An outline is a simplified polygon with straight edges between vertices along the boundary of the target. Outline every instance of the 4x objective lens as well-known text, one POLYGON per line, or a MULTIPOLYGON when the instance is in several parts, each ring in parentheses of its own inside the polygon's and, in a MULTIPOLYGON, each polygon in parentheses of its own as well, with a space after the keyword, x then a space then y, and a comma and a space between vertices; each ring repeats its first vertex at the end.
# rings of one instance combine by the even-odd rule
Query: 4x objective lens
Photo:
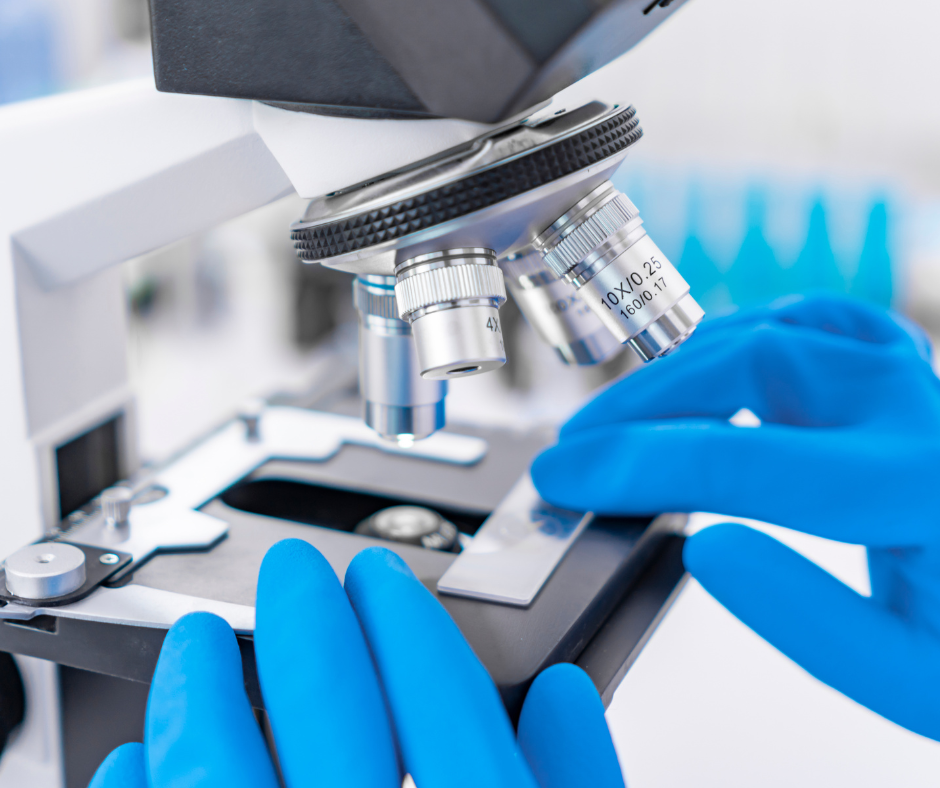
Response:
POLYGON ((463 377, 495 369, 504 364, 506 359, 498 309, 507 300, 503 276, 492 250, 479 248, 461 248, 427 254, 407 260, 396 267, 396 293, 400 318, 412 327, 421 377, 434 380, 463 377))
POLYGON ((407 445, 442 428, 445 422, 446 382, 421 378, 410 325, 399 319, 395 293, 395 276, 360 276, 354 280, 353 289, 354 302, 359 314, 359 335, 360 389, 363 402, 363 417, 366 423, 383 437, 407 445))
POLYGON ((577 288, 580 295, 619 342, 629 344, 645 362, 664 355, 688 339, 705 313, 689 293, 689 286, 646 233, 637 209, 630 200, 606 181, 573 206, 537 237, 534 245, 550 268, 577 288))
POLYGON ((500 261, 509 290, 527 321, 539 337, 552 348, 563 362, 570 365, 590 365, 602 362, 621 350, 621 344, 607 329, 580 296, 576 289, 550 269, 537 252, 518 255, 500 261))

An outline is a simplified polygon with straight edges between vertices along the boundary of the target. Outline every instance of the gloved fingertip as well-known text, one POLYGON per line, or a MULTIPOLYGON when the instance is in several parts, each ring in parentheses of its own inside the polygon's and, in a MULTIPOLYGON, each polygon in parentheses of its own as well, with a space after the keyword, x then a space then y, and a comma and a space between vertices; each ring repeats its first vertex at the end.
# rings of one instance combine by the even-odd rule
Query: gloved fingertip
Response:
POLYGON ((530 713, 543 709, 548 705, 560 702, 567 706, 568 698, 578 698, 579 709, 589 709, 603 716, 604 710, 602 701, 593 683, 585 671, 571 663, 558 663, 542 671, 534 680, 526 696, 526 702, 529 706, 530 713))
POLYGON ((184 640, 221 637, 226 637, 232 633, 231 627, 225 620, 214 614, 202 611, 197 611, 185 615, 176 621, 168 632, 165 642, 175 643, 184 640))
POLYGON ((238 657, 238 651, 234 633, 229 624, 218 616, 205 612, 193 612, 182 617, 170 628, 164 641, 155 671, 155 679, 170 672, 180 672, 192 670, 200 670, 207 661, 238 657))
POLYGON ((255 648, 259 678, 285 781, 292 785, 392 786, 401 783, 390 727, 380 687, 360 625, 333 567, 317 549, 303 540, 289 539, 273 545, 264 558, 258 582, 255 648))
POLYGON ((383 686, 395 729, 403 766, 420 786, 444 786, 507 785, 536 788, 526 766, 519 754, 512 728, 494 684, 446 609, 422 583, 399 556, 385 548, 375 547, 362 550, 350 563, 345 576, 346 592, 367 640, 383 686), (456 769, 452 746, 428 746, 444 730, 449 742, 458 742, 461 749, 474 755, 461 761, 456 769))
POLYGON ((685 569, 694 575, 708 568, 724 539, 721 524, 704 528, 686 539, 683 546, 682 557, 685 569))
POLYGON ((551 505, 571 511, 590 511, 607 514, 624 513, 631 510, 631 505, 639 500, 629 484, 623 482, 632 478, 638 459, 646 455, 644 447, 649 441, 649 436, 645 434, 646 425, 615 425, 607 428, 586 430, 547 449, 535 458, 530 469, 532 481, 540 496, 551 505))
POLYGON ((218 616, 204 612, 194 612, 185 616, 175 623, 165 638, 151 684, 145 724, 146 768, 151 782, 156 785, 193 785, 199 779, 205 784, 247 785, 272 788, 278 783, 246 693, 240 650, 232 627, 218 616))
POLYGON ((547 502, 558 507, 575 511, 582 511, 587 509, 597 491, 595 485, 591 483, 593 477, 590 459, 586 454, 590 454, 593 443, 591 432, 577 436, 547 449, 534 459, 530 469, 530 475, 534 485, 540 496, 547 502))
POLYGON ((543 450, 531 463, 530 473, 533 483, 544 499, 547 492, 549 495, 557 484, 560 447, 556 445, 543 450))
POLYGON ((148 788, 146 775, 144 753, 144 746, 139 743, 129 743, 120 746, 113 750, 105 759, 96 771, 90 783, 88 788, 148 788))
POLYGON ((269 571, 297 562, 298 563, 310 561, 314 555, 319 555, 319 551, 306 541, 294 538, 280 540, 267 550, 261 565, 270 567, 269 571))
POLYGON ((301 539, 292 538, 279 541, 269 548, 262 561, 262 570, 266 567, 268 572, 286 569, 290 570, 295 565, 315 565, 324 560, 322 554, 311 544, 301 539))
POLYGON ((326 558, 312 545, 300 539, 285 539, 272 546, 264 556, 258 579, 258 601, 266 608, 276 608, 283 604, 285 597, 298 597, 307 599, 328 587, 339 587, 338 578, 326 558))
POLYGON ((707 587, 723 580, 732 579, 736 565, 742 556, 747 556, 747 565, 752 567, 754 556, 769 549, 775 551, 783 546, 776 540, 750 527, 734 523, 722 523, 705 528, 686 539, 683 549, 683 564, 689 573, 707 587))
POLYGON ((536 677, 526 696, 518 725, 518 741, 540 785, 544 788, 565 788, 572 785, 588 785, 606 788, 623 788, 623 776, 606 721, 603 703, 593 683, 584 671, 574 665, 562 663, 550 667, 536 677))
POLYGON ((413 572, 399 556, 387 548, 375 546, 367 548, 359 552, 350 563, 346 572, 344 586, 348 594, 353 595, 362 590, 364 584, 373 585, 378 582, 385 582, 400 577, 405 577, 421 585, 413 572))
POLYGON ((241 659, 234 633, 229 624, 214 614, 203 612, 194 612, 180 618, 169 630, 164 640, 154 673, 148 706, 148 731, 162 730, 164 722, 169 722, 171 729, 186 722, 177 716, 186 705, 185 692, 206 680, 217 686, 232 682, 232 677, 241 677, 241 659))

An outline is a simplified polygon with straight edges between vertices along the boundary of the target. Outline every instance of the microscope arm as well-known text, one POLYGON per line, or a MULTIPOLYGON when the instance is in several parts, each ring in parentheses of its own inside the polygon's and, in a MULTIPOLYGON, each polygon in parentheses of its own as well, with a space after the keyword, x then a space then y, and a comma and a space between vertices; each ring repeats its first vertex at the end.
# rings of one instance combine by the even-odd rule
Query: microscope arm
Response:
POLYGON ((148 79, 16 105, 0 110, 0 170, 3 174, 0 226, 46 289, 65 284, 245 213, 296 190, 304 196, 317 196, 411 162, 477 136, 486 127, 461 121, 361 121, 292 112, 248 101, 158 92, 148 79))
POLYGON ((148 83, 136 82, 13 106, 0 112, 0 148, 4 159, 3 209, 0 221, 17 257, 27 263, 44 289, 70 284, 100 270, 217 224, 292 192, 292 185, 253 127, 251 103, 159 94, 148 83))

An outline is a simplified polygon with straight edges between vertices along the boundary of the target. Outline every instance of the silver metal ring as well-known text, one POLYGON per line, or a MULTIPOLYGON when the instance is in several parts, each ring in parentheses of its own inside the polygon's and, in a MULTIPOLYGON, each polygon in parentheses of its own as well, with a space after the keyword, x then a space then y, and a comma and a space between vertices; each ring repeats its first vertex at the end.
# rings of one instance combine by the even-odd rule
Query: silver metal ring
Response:
POLYGON ((395 291, 395 277, 379 276, 361 276, 354 279, 353 290, 354 305, 363 317, 375 317, 395 320, 399 320, 395 291))
POLYGON ((411 323, 419 311, 442 305, 462 306, 466 301, 477 306, 485 301, 498 308, 506 299, 505 285, 493 251, 484 249, 455 249, 421 256, 404 262, 396 268, 397 282, 395 288, 400 318, 411 323))
POLYGON ((396 267, 397 280, 395 288, 400 318, 411 325, 422 378, 441 380, 486 372, 501 366, 506 360, 498 309, 506 300, 505 283, 494 252, 486 248, 462 247, 425 254, 405 261, 396 267))
MULTIPOLYGON (((596 189, 561 217, 535 239, 534 245, 541 253, 544 260, 558 276, 562 277, 585 260, 591 253, 617 232, 639 219, 639 212, 630 200, 607 182, 596 189)), ((636 227, 642 223, 637 221, 636 227)))
POLYGON ((704 316, 704 312, 695 300, 687 294, 669 310, 650 324, 628 342, 643 361, 647 362, 670 353, 690 336, 704 316))

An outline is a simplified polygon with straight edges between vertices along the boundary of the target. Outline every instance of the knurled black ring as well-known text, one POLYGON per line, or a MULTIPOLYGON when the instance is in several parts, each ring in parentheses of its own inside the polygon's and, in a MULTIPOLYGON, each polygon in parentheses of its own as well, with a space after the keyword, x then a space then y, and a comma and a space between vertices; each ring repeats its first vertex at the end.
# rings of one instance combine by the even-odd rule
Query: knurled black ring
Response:
POLYGON ((488 207, 592 165, 622 151, 640 139, 642 132, 632 106, 621 113, 575 135, 527 155, 423 194, 339 221, 292 231, 291 236, 299 257, 304 260, 320 260, 359 250, 419 231, 488 207))

